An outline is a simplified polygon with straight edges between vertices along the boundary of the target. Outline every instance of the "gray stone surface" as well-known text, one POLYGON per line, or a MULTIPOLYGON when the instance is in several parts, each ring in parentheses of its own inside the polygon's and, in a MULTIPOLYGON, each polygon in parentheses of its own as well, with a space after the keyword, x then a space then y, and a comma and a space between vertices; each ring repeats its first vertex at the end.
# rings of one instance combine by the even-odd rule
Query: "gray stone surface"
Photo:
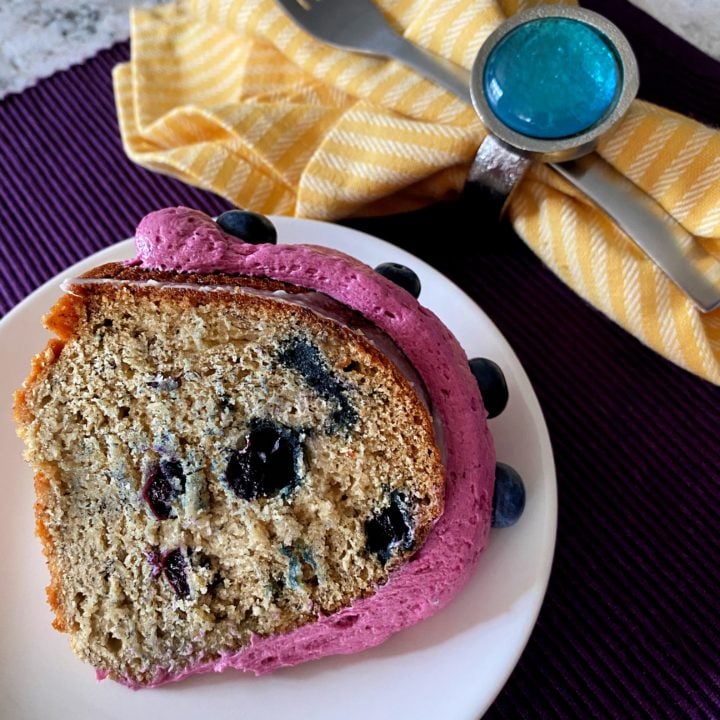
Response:
POLYGON ((131 5, 145 6, 162 4, 160 0, 0 0, 0 96, 19 91, 33 84, 39 79, 91 57, 99 50, 129 36, 129 9, 131 5))

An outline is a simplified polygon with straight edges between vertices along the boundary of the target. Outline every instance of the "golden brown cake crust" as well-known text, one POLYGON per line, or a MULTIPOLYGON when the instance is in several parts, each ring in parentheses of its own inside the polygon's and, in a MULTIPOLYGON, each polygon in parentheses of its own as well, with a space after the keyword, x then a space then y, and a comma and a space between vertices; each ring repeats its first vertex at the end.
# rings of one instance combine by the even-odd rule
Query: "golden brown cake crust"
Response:
MULTIPOLYGON (((46 591, 48 603, 55 616, 52 624, 55 629, 61 632, 67 632, 67 624, 59 601, 60 583, 60 575, 56 566, 54 542, 45 524, 50 485, 48 479, 43 472, 37 471, 34 477, 34 487, 36 500, 34 506, 36 535, 41 541, 44 555, 47 561, 51 579, 46 591)), ((37 380, 59 357, 64 345, 62 340, 51 338, 44 350, 32 359, 30 373, 23 385, 14 395, 14 415, 20 437, 24 437, 23 428, 32 420, 32 414, 26 403, 26 389, 34 384, 37 380)), ((55 306, 59 310, 58 317, 63 317, 66 313, 59 303, 55 306)), ((70 332, 65 335, 65 340, 72 333, 71 327, 70 332)), ((73 302, 78 303, 76 297, 73 302)))
POLYGON ((50 489, 50 483, 42 472, 37 472, 34 479, 34 486, 36 497, 36 501, 34 506, 36 523, 36 535, 41 541, 44 554, 47 560, 51 579, 46 589, 47 600, 55 616, 52 624, 55 629, 61 632, 68 632, 67 623, 63 613, 60 601, 60 574, 56 566, 54 544, 53 538, 49 532, 44 520, 47 513, 47 505, 50 489))

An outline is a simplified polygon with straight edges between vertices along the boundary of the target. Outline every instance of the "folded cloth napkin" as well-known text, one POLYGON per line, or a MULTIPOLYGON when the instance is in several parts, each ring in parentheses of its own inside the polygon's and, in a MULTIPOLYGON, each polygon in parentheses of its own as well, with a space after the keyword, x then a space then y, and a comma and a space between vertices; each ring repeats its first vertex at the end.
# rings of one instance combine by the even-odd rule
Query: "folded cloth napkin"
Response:
MULTIPOLYGON (((335 49, 318 42, 296 27, 272 0, 189 0, 151 10, 135 10, 132 15, 132 60, 115 68, 114 81, 122 139, 129 158, 142 165, 214 191, 238 205, 257 211, 330 220, 351 215, 402 212, 459 193, 485 131, 472 108, 398 63, 335 49)), ((536 164, 512 197, 508 216, 521 237, 564 282, 646 344, 679 365, 715 383, 720 383, 720 311, 703 315, 609 219, 550 169, 536 164)), ((655 198, 711 252, 720 258, 720 133, 665 109, 637 100, 618 127, 599 145, 598 153, 655 198)), ((517 11, 523 0, 376 0, 392 24, 414 42, 469 69, 481 44, 505 16, 517 11)))

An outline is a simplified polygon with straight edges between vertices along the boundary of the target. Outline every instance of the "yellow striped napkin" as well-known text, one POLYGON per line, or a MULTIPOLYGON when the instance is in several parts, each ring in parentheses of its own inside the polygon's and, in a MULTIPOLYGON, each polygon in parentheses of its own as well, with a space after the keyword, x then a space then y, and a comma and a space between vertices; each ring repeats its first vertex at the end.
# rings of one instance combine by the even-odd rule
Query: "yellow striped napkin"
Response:
MULTIPOLYGON (((294 26, 272 0, 188 0, 159 8, 132 12, 132 61, 115 68, 114 81, 122 139, 128 156, 137 163, 216 192, 238 205, 261 212, 330 219, 351 215, 405 211, 459 192, 484 132, 472 108, 397 63, 334 49, 319 43, 294 26)), ((535 165, 513 197, 508 213, 518 233, 562 280, 645 343, 686 369, 720 384, 720 312, 702 315, 607 218, 549 169, 535 165)), ((669 210, 714 254, 720 257, 720 133, 656 106, 637 101, 616 130, 600 144, 599 152, 669 210)), ((469 68, 481 43, 505 16, 528 4, 515 0, 377 0, 391 22, 409 38, 432 51, 469 68)))

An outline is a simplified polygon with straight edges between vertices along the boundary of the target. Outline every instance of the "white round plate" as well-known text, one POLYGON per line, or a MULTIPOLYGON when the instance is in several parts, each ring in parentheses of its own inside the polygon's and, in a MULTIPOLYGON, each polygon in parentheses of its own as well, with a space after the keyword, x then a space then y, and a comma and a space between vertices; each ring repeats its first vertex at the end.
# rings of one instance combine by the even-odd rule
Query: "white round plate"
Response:
POLYGON ((357 231, 326 223, 277 217, 275 221, 282 243, 312 242, 341 250, 373 265, 394 260, 415 269, 422 282, 421 301, 438 315, 456 335, 469 356, 487 356, 504 368, 511 399, 504 413, 490 421, 499 459, 513 465, 523 476, 527 490, 526 510, 516 526, 492 531, 489 545, 468 585, 451 605, 430 619, 397 634, 381 646, 355 655, 330 657, 260 677, 233 671, 196 677, 157 689, 134 692, 111 681, 95 682, 93 670, 73 656, 65 636, 52 630, 44 589, 49 579, 38 541, 34 535, 32 474, 22 459, 22 448, 10 414, 11 396, 29 372, 30 358, 43 348, 49 337, 39 321, 60 295, 60 282, 99 264, 133 257, 132 240, 121 242, 81 262, 42 286, 0 322, 0 452, 3 468, 0 479, 0 692, 3 717, 23 720, 81 718, 151 720, 159 718, 297 720, 366 720, 370 718, 412 718, 416 720, 478 720, 499 692, 519 658, 535 622, 547 586, 554 548, 557 514, 554 464, 547 429, 535 394, 515 354, 493 323, 463 292, 433 268, 399 248, 357 231))

